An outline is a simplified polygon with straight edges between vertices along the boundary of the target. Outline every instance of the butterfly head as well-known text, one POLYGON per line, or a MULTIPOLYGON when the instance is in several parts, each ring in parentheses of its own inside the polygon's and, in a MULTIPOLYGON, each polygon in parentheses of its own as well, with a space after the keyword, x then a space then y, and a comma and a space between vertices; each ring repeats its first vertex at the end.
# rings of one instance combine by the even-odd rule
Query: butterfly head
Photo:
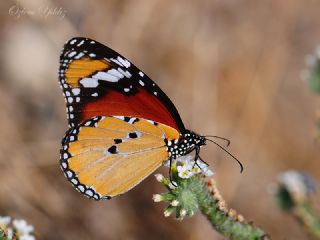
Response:
POLYGON ((180 136, 180 138, 173 141, 167 141, 167 145, 168 151, 171 157, 174 158, 185 155, 193 151, 194 150, 199 150, 202 146, 206 144, 206 138, 194 132, 187 130, 185 133, 180 136))
POLYGON ((194 150, 194 149, 202 147, 204 145, 206 145, 206 139, 205 137, 198 134, 192 131, 188 130, 182 136, 181 142, 182 140, 184 144, 185 143, 186 143, 190 149, 190 151, 194 150))

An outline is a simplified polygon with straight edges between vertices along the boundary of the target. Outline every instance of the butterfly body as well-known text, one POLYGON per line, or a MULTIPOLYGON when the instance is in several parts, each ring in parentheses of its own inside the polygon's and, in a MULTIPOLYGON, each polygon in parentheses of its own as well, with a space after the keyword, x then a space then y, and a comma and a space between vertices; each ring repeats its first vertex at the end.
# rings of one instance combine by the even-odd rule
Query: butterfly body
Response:
POLYGON ((170 141, 170 140, 166 143, 167 147, 167 151, 169 152, 169 156, 173 159, 175 159, 181 156, 187 155, 188 154, 195 150, 199 150, 201 146, 205 145, 206 141, 205 137, 199 135, 189 130, 186 130, 184 134, 183 134, 177 139, 173 141, 170 141))
POLYGON ((67 115, 70 128, 62 141, 62 147, 60 153, 60 165, 66 177, 78 191, 95 200, 108 199, 126 192, 135 186, 154 171, 166 161, 172 161, 195 150, 197 156, 201 146, 205 144, 206 138, 185 128, 178 112, 173 104, 164 92, 146 75, 125 58, 109 48, 93 40, 85 38, 73 38, 66 43, 60 57, 59 80, 64 93, 67 106, 67 115))

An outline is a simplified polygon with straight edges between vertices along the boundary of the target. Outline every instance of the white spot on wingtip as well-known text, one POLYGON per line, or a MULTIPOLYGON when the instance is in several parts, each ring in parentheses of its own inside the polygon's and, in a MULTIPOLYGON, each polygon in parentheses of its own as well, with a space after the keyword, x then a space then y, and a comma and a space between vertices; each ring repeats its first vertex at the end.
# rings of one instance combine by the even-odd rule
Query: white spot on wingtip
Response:
POLYGON ((81 184, 79 187, 78 185, 78 189, 80 192, 84 192, 85 189, 84 188, 81 184))
POLYGON ((88 196, 92 197, 93 195, 93 191, 91 189, 87 189, 89 190, 85 190, 87 191, 85 192, 88 196))
POLYGON ((139 84, 142 86, 146 85, 145 84, 142 80, 139 80, 139 84))
POLYGON ((67 171, 66 173, 69 178, 71 178, 73 174, 72 173, 71 171, 67 171))
POLYGON ((80 83, 86 88, 95 88, 99 85, 98 80, 99 79, 93 78, 84 78, 80 80, 80 83))
POLYGON ((117 70, 116 69, 112 69, 108 71, 107 72, 107 73, 117 77, 119 78, 123 78, 125 76, 117 70))
POLYGON ((66 170, 67 166, 66 162, 62 162, 61 165, 64 170, 65 168, 66 170))
POLYGON ((86 121, 84 125, 86 126, 90 126, 92 122, 91 121, 87 121, 87 123, 86 121))
POLYGON ((72 45, 76 43, 77 41, 78 40, 74 39, 70 41, 71 46, 72 45))
POLYGON ((84 44, 85 41, 83 40, 81 41, 77 44, 78 47, 84 44))
POLYGON ((127 59, 124 59, 119 56, 118 55, 117 59, 121 64, 127 68, 129 68, 131 64, 127 59))
POLYGON ((74 88, 71 90, 74 95, 79 95, 80 91, 80 88, 74 88))
POLYGON ((111 58, 109 59, 114 62, 118 65, 123 66, 118 60, 111 58))
MULTIPOLYGON (((72 52, 68 54, 68 57, 72 58, 72 57, 76 55, 78 53, 76 51, 72 51, 72 52)), ((65 63, 64 64, 68 62, 64 61, 65 63)))
POLYGON ((76 56, 73 58, 78 59, 79 59, 85 55, 83 54, 85 53, 81 52, 76 56))
POLYGON ((76 185, 78 184, 78 181, 74 178, 70 180, 72 181, 71 182, 76 185))
POLYGON ((92 78, 106 81, 111 82, 118 82, 120 78, 117 76, 115 76, 109 73, 109 71, 107 72, 99 72, 92 76, 92 78))
POLYGON ((118 71, 127 78, 131 78, 132 74, 126 70, 127 71, 122 70, 124 69, 118 68, 118 71))

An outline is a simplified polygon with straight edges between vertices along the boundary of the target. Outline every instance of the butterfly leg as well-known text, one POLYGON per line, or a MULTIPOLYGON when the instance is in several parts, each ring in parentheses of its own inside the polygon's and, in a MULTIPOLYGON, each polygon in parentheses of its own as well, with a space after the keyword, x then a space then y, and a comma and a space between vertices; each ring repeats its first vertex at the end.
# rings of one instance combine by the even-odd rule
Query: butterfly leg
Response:
POLYGON ((170 182, 173 186, 177 187, 177 184, 173 181, 172 172, 172 162, 173 160, 170 156, 169 162, 170 166, 169 164, 169 176, 170 182))
POLYGON ((201 157, 199 156, 200 152, 200 148, 197 147, 196 150, 196 152, 194 160, 193 168, 197 165, 199 167, 200 169, 200 167, 197 162, 199 160, 197 159, 201 157))
POLYGON ((202 170, 199 164, 198 163, 198 159, 199 159, 208 166, 210 165, 202 159, 199 154, 200 154, 200 148, 196 148, 196 152, 194 162, 193 168, 196 166, 200 167, 198 168, 202 170))

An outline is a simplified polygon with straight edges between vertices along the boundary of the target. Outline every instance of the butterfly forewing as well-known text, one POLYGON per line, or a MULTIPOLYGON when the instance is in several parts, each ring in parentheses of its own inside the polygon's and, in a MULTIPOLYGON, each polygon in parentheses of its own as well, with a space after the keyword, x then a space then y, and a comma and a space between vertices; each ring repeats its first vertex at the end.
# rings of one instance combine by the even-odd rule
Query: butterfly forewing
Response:
POLYGON ((130 116, 153 120, 165 124, 183 132, 185 129, 180 117, 175 107, 166 95, 152 80, 125 58, 111 49, 93 40, 86 38, 73 38, 66 43, 60 57, 59 79, 66 99, 69 125, 73 127, 86 120, 95 116, 109 116, 113 115, 130 116))
POLYGON ((102 198, 109 198, 126 192, 143 180, 168 159, 168 153, 166 145, 167 141, 179 138, 179 132, 172 127, 159 123, 141 118, 122 116, 100 116, 91 118, 72 128, 68 131, 62 143, 61 156, 61 167, 69 181, 75 186, 77 190, 89 197, 98 200, 102 198))

